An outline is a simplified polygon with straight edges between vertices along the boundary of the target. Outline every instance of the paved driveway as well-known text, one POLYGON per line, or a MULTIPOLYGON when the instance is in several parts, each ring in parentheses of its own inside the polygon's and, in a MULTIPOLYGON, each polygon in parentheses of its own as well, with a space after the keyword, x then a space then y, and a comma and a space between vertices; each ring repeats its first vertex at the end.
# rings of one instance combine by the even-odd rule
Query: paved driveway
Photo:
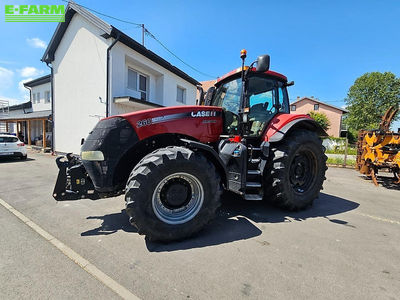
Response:
MULTIPOLYGON (((56 203, 51 196, 57 172, 53 157, 42 154, 30 154, 31 159, 27 161, 0 161, 0 198, 85 258, 110 277, 142 299, 291 299, 323 298, 328 299, 398 299, 400 292, 400 191, 387 180, 382 182, 387 186, 378 188, 349 169, 329 169, 323 192, 312 208, 299 213, 286 213, 259 202, 244 202, 231 195, 224 195, 224 204, 216 220, 197 236, 179 243, 163 244, 148 242, 131 227, 124 212, 123 197, 93 201, 89 200, 56 203)), ((80 298, 110 298, 116 295, 96 279, 84 271, 0 205, 0 242, 0 298, 80 298)))

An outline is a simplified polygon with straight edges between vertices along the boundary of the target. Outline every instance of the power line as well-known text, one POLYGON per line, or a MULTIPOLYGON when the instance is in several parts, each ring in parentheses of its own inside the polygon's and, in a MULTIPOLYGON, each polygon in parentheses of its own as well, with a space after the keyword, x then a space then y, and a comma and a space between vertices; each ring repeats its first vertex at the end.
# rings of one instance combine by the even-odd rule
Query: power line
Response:
POLYGON ((158 39, 150 32, 149 32, 147 28, 145 28, 145 33, 152 38, 157 42, 167 51, 176 58, 188 67, 201 74, 204 76, 214 78, 218 78, 218 76, 211 75, 203 72, 190 65, 184 61, 175 54, 170 50, 158 39))
POLYGON ((138 28, 140 27, 144 29, 145 34, 153 39, 158 43, 168 52, 185 65, 196 72, 204 76, 212 78, 218 78, 218 76, 211 75, 203 72, 198 69, 187 63, 172 51, 155 36, 146 28, 145 29, 144 24, 137 23, 121 19, 102 13, 83 5, 79 4, 78 3, 66 0, 61 0, 68 3, 70 2, 93 12, 102 16, 110 18, 116 20, 120 22, 126 23, 134 25, 138 28))
POLYGON ((83 5, 77 3, 73 1, 64 0, 60 0, 67 3, 71 3, 70 2, 75 4, 88 10, 103 16, 106 17, 122 22, 134 25, 141 28, 142 24, 129 21, 120 19, 103 13, 97 11, 93 9, 83 5))

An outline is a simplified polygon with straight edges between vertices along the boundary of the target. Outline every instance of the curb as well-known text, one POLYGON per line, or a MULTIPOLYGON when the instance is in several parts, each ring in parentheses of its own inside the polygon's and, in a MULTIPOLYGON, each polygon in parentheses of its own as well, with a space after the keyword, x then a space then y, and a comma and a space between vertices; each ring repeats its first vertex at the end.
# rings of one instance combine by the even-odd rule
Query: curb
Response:
POLYGON ((328 167, 340 168, 353 169, 355 170, 355 166, 347 166, 346 164, 346 166, 339 164, 327 164, 328 167))

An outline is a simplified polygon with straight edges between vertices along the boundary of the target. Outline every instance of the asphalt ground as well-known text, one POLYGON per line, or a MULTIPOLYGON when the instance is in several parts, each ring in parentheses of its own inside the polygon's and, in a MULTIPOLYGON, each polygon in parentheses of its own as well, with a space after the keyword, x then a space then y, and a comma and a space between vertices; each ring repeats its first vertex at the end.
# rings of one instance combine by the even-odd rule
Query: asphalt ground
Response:
MULTIPOLYGON (((245 202, 230 194, 224 195, 223 205, 215 221, 194 237, 180 242, 165 244, 149 242, 130 225, 124 211, 123 196, 111 199, 70 201, 57 203, 51 196, 58 170, 52 156, 30 152, 28 161, 1 159, 0 164, 0 198, 129 291, 141 299, 313 299, 400 299, 400 187, 393 184, 389 178, 380 178, 381 187, 375 187, 372 182, 351 169, 330 168, 321 195, 310 209, 295 213, 284 212, 261 202, 245 202)), ((100 279, 87 272, 0 204, 0 299, 87 298, 111 299, 120 297, 100 279)))

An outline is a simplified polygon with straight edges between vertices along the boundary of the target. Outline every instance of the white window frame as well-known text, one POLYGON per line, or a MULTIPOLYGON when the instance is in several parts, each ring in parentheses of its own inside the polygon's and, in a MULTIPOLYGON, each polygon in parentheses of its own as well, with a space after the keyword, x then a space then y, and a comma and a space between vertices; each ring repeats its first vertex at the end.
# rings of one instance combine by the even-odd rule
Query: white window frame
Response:
POLYGON ((290 105, 290 111, 296 111, 296 105, 290 105), (294 109, 293 110, 293 108, 294 108, 294 109))
POLYGON ((38 101, 35 103, 40 103, 40 92, 37 92, 37 97, 36 101, 38 101))
POLYGON ((315 104, 314 105, 314 111, 319 111, 319 104, 317 103, 315 104), (317 108, 317 109, 316 110, 316 108, 317 108))
MULTIPOLYGON (((150 79, 149 75, 143 73, 129 66, 127 68, 126 75, 127 73, 126 87, 131 90, 136 91, 140 93, 145 93, 145 101, 148 101, 149 97, 149 85, 150 87, 149 81, 150 79), (129 70, 136 73, 137 74, 136 83, 136 89, 129 87, 128 82, 129 70), (140 90, 140 76, 142 76, 146 78, 146 91, 140 90)), ((142 100, 144 99, 139 98, 142 100)))
POLYGON ((45 98, 44 99, 45 103, 50 103, 51 101, 50 91, 45 91, 45 98))
POLYGON ((185 88, 181 86, 177 85, 176 94, 176 101, 179 103, 186 104, 186 88, 185 88), (183 98, 182 100, 184 101, 179 101, 178 98, 178 91, 179 89, 183 91, 183 98))

